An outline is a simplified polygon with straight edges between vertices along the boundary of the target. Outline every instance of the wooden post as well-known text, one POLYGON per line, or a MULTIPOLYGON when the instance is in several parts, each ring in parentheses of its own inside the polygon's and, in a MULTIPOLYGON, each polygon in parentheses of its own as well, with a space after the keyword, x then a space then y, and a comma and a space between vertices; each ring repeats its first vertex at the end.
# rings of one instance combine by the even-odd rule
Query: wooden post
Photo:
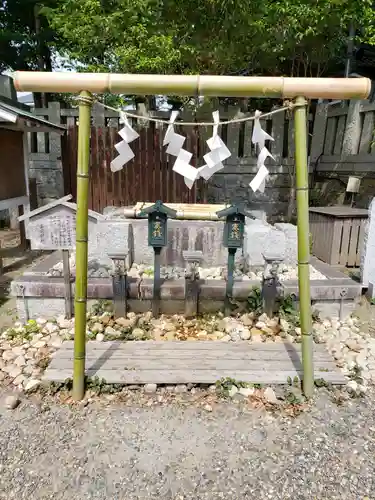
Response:
POLYGON ((203 259, 203 251, 183 251, 183 257, 186 261, 185 276, 185 317, 193 317, 197 316, 198 312, 199 290, 200 290, 199 281, 199 273, 197 269, 200 263, 203 259))
POLYGON ((160 263, 161 247, 154 247, 154 276, 153 299, 153 316, 158 317, 160 313, 161 286, 160 275, 160 263))
POLYGON ((226 290, 225 301, 225 316, 230 316, 231 312, 231 300, 233 296, 234 275, 235 259, 236 248, 228 248, 228 253, 227 276, 226 290))
POLYGON ((126 317, 127 311, 127 274, 120 274, 116 272, 113 275, 113 297, 114 317, 117 318, 122 317, 126 317))
POLYGON ((350 100, 347 116, 346 125, 343 141, 342 156, 356 155, 358 152, 361 136, 361 124, 360 111, 362 103, 360 100, 350 100))
POLYGON ((69 254, 69 250, 62 250, 63 273, 64 281, 64 285, 65 307, 65 314, 67 319, 72 319, 72 297, 71 280, 70 271, 69 254))
POLYGON ((3 273, 3 260, 1 256, 1 238, 0 240, 0 277, 3 273))
POLYGON ((313 168, 323 153, 326 133, 327 119, 328 108, 327 103, 319 103, 316 108, 311 145, 310 156, 310 164, 313 168))

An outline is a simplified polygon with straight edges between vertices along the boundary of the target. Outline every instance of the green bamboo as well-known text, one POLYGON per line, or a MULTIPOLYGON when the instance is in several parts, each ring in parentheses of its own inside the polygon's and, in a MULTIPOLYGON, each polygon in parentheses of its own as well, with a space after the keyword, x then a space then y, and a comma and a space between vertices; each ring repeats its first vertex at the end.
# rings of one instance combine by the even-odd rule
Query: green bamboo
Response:
POLYGON ((75 296, 75 325, 74 348, 73 389, 73 399, 80 400, 84 397, 85 387, 85 359, 86 337, 87 291, 88 240, 88 194, 89 180, 90 126, 92 98, 90 93, 86 91, 80 92, 79 107, 78 155, 77 168, 77 203, 76 226, 76 273, 75 296))
POLYGON ((314 388, 312 324, 311 311, 310 287, 309 264, 310 259, 309 242, 309 219, 308 186, 307 143, 307 126, 306 121, 307 117, 306 108, 307 103, 304 97, 297 97, 295 101, 297 105, 294 112, 295 128, 295 159, 296 181, 297 221, 298 245, 298 271, 300 314, 302 341, 303 386, 304 393, 308 397, 312 396, 314 388))

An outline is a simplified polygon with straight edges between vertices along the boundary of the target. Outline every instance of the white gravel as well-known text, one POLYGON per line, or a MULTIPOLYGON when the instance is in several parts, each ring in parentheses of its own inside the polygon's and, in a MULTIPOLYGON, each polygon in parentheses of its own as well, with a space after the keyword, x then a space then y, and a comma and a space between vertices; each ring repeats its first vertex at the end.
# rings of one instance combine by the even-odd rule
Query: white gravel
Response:
POLYGON ((0 396, 0 500, 146 500, 150 499, 177 500, 241 500, 290 499, 369 500, 375 498, 375 464, 373 459, 375 452, 375 409, 373 392, 368 398, 351 400, 338 407, 323 389, 311 410, 294 419, 251 408, 243 404, 205 404, 207 410, 182 403, 161 407, 157 405, 150 408, 128 407, 123 403, 91 403, 84 407, 62 406, 53 401, 26 400, 15 410, 5 409, 0 396))
MULTIPOLYGON (((111 276, 111 266, 106 262, 95 259, 90 259, 88 265, 88 277, 104 278, 111 276)), ((201 279, 225 279, 227 272, 226 267, 222 266, 207 268, 199 267, 198 270, 201 279)), ((154 273, 153 266, 146 266, 142 264, 133 264, 132 268, 128 271, 128 275, 134 277, 153 277, 154 273)), ((280 264, 278 274, 280 281, 293 280, 298 279, 298 267, 280 264)), ((176 279, 183 278, 185 274, 185 268, 174 266, 161 267, 161 277, 165 279, 176 279)), ((238 268, 235 271, 235 279, 262 281, 263 269, 253 270, 245 273, 238 268)), ((63 266, 61 261, 50 269, 47 274, 53 276, 59 277, 63 276, 63 266)), ((328 278, 321 273, 310 264, 310 280, 324 280, 328 278)), ((75 254, 70 255, 70 267, 72 276, 75 276, 75 254)))

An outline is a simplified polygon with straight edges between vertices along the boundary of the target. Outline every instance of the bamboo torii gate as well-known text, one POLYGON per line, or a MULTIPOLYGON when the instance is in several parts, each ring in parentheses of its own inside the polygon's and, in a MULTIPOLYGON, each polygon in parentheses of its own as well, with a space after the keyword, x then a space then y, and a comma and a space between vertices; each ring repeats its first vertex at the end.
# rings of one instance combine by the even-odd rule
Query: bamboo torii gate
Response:
POLYGON ((314 387, 313 350, 309 269, 309 233, 306 99, 324 98, 329 99, 364 99, 368 97, 371 89, 371 81, 366 78, 344 79, 316 78, 252 77, 218 76, 104 74, 78 73, 17 72, 13 75, 15 86, 18 91, 79 93, 79 121, 77 179, 76 261, 75 325, 73 383, 73 397, 77 400, 83 399, 85 388, 85 351, 87 284, 89 149, 91 106, 93 101, 91 93, 106 93, 184 95, 197 95, 231 97, 267 97, 293 99, 295 106, 295 150, 298 250, 300 315, 302 339, 303 388, 306 396, 311 397, 314 387))

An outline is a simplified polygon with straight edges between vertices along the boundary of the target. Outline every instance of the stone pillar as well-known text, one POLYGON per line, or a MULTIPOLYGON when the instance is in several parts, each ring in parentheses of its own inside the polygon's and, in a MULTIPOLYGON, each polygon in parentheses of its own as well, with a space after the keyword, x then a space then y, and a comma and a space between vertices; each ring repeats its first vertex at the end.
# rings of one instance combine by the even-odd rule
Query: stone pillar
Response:
POLYGON ((368 287, 372 289, 375 284, 375 198, 373 198, 369 207, 369 214, 365 230, 362 244, 361 261, 361 281, 364 287, 368 287), (371 282, 372 286, 369 286, 371 282))

